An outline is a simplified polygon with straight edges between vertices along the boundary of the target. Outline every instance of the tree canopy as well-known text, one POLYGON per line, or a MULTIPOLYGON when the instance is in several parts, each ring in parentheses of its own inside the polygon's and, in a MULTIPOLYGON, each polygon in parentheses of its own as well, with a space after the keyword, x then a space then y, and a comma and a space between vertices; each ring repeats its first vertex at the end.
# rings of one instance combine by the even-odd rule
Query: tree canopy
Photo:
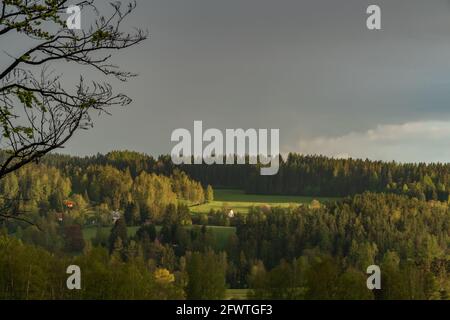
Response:
POLYGON ((123 7, 120 2, 112 2, 110 14, 101 14, 97 7, 99 0, 86 0, 75 3, 80 8, 83 15, 93 14, 96 18, 80 30, 73 30, 66 27, 65 21, 68 0, 4 0, 0 5, 0 37, 6 41, 10 35, 21 38, 22 47, 11 53, 3 52, 10 58, 8 63, 0 68, 0 148, 6 150, 0 162, 0 178, 60 147, 71 138, 77 129, 87 129, 92 125, 91 112, 95 111, 99 113, 108 112, 111 106, 129 104, 132 100, 123 93, 115 93, 111 84, 102 79, 109 76, 125 81, 136 74, 121 69, 110 62, 112 51, 125 49, 138 44, 147 37, 147 33, 135 28, 130 33, 124 29, 123 23, 132 13, 136 7, 134 1, 123 7), (79 78, 76 85, 71 84, 56 67, 58 61, 78 66, 79 78), (98 72, 101 76, 94 79, 85 79, 83 74, 88 68, 98 72))

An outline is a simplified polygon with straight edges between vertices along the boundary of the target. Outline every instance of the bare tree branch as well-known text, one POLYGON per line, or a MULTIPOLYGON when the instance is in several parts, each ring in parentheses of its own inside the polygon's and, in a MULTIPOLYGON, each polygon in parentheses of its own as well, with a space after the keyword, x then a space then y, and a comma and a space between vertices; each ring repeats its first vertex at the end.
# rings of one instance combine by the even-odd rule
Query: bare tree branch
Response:
MULTIPOLYGON (((96 0, 84 0, 76 3, 84 13, 94 13, 97 18, 87 27, 82 30, 68 30, 65 25, 66 11, 68 7, 68 0, 2 0, 0 12, 0 37, 11 31, 32 40, 33 46, 23 49, 22 53, 13 57, 9 64, 0 68, 0 149, 4 149, 6 156, 0 160, 0 179, 6 175, 58 148, 62 147, 75 133, 78 129, 89 129, 93 125, 90 112, 107 113, 112 106, 125 106, 132 102, 125 94, 116 93, 108 82, 87 81, 80 75, 77 86, 66 86, 61 75, 57 75, 50 69, 53 62, 61 61, 87 67, 99 72, 103 77, 111 76, 121 81, 125 81, 137 75, 121 69, 110 62, 113 51, 125 49, 136 45, 146 39, 149 34, 139 29, 133 29, 131 33, 124 31, 123 22, 136 9, 136 2, 131 2, 124 6, 119 2, 110 3, 111 13, 105 16, 100 15, 96 5, 96 0)), ((0 217, 9 218, 10 214, 0 213, 0 217)), ((24 41, 25 47, 30 42, 24 41)))

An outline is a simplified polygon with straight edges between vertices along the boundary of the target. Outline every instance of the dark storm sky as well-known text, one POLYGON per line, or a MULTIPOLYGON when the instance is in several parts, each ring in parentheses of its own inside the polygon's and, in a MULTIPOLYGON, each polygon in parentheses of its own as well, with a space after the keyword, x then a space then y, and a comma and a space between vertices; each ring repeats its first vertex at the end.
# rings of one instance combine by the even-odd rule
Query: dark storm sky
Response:
MULTIPOLYGON (((113 61, 126 69, 139 72, 140 76, 120 88, 135 100, 128 108, 114 110, 113 115, 97 119, 93 129, 79 134, 69 143, 64 151, 76 154, 89 154, 117 149, 131 149, 153 154, 167 153, 171 151, 170 133, 177 128, 192 128, 194 120, 202 120, 206 128, 279 128, 282 152, 320 153, 332 156, 351 156, 404 161, 450 161, 450 3, 443 0, 371 0, 147 0, 138 2, 138 9, 129 24, 150 30, 151 38, 140 46, 115 56, 113 61), (366 27, 366 9, 369 4, 378 4, 382 11, 382 31, 369 31, 366 27)), ((77 66, 67 67, 67 72, 77 73, 77 66)))

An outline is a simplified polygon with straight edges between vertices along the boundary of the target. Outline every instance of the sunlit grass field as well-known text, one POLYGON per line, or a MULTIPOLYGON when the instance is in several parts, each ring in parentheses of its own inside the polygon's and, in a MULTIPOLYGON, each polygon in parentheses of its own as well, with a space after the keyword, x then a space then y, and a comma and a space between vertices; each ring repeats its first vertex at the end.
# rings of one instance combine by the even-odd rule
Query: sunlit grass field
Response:
MULTIPOLYGON (((317 200, 322 203, 339 199, 337 198, 311 197, 301 196, 265 195, 259 195, 245 194, 244 191, 235 189, 218 189, 214 191, 214 201, 204 204, 189 207, 193 214, 208 213, 211 209, 218 210, 225 208, 228 210, 233 210, 234 213, 248 213, 249 209, 254 206, 287 207, 291 206, 295 207, 301 204, 309 205, 313 200, 317 200)), ((226 248, 230 237, 236 231, 234 227, 220 226, 206 226, 215 238, 215 249, 222 250, 226 248)), ((96 227, 85 227, 83 230, 83 236, 85 240, 92 240, 96 234, 96 227)), ((129 237, 133 237, 139 228, 138 226, 127 227, 129 237)), ((112 227, 102 227, 102 232, 107 234, 108 236, 112 227)), ((157 226, 157 232, 161 227, 157 226)), ((186 226, 186 228, 191 228, 191 226, 186 226)))
POLYGON ((204 204, 189 207, 192 213, 208 213, 211 209, 218 210, 225 208, 234 212, 247 213, 252 206, 288 207, 291 206, 295 207, 301 204, 310 204, 312 200, 317 200, 320 202, 332 201, 339 198, 310 197, 306 196, 265 195, 245 194, 243 190, 231 189, 218 189, 214 191, 214 201, 204 204))

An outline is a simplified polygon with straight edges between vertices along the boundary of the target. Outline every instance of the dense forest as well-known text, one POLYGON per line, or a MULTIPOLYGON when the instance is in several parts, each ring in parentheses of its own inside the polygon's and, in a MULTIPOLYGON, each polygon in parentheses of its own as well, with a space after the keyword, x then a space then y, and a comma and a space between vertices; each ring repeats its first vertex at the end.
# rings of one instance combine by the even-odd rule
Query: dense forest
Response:
POLYGON ((258 299, 450 299, 450 218, 447 174, 450 164, 404 164, 351 160, 339 160, 322 157, 291 155, 283 162, 278 175, 271 177, 258 176, 257 166, 244 165, 214 166, 198 165, 174 167, 166 155, 155 159, 146 155, 125 151, 83 158, 60 155, 48 155, 38 164, 31 164, 0 180, 0 205, 4 216, 0 220, 0 299, 223 299, 227 289, 248 289, 248 297, 258 299), (251 193, 340 196, 336 200, 286 208, 266 206, 251 208, 249 213, 240 213, 230 216, 226 210, 211 211, 206 217, 193 214, 190 209, 195 205, 214 200, 214 187, 241 187, 251 193), (83 271, 83 285, 81 290, 67 291, 65 267, 76 263, 83 271), (374 263, 382 268, 382 290, 369 291, 366 286, 366 267, 374 263), (218 245, 214 228, 225 225, 234 230, 222 245, 218 245), (94 231, 93 237, 86 239, 85 230, 94 231), (9 218, 19 211, 21 220, 9 218))
POLYGON ((245 189, 248 193, 325 196, 344 196, 357 194, 366 191, 402 194, 420 199, 448 201, 450 186, 450 164, 402 164, 394 162, 387 162, 353 159, 334 159, 321 156, 306 156, 295 154, 289 154, 286 159, 280 162, 280 169, 277 175, 271 176, 261 176, 257 166, 219 165, 213 165, 183 166, 183 170, 193 178, 203 183, 208 183, 214 186, 237 187, 245 189))
POLYGON ((420 163, 402 163, 375 161, 356 159, 335 159, 322 156, 307 156, 296 154, 290 154, 280 161, 280 169, 277 175, 271 176, 261 176, 258 166, 252 165, 186 165, 174 166, 171 161, 170 156, 161 156, 157 158, 135 152, 123 151, 81 158, 57 155, 52 155, 45 158, 44 162, 50 165, 62 169, 71 175, 76 168, 84 169, 93 164, 109 165, 122 170, 128 169, 131 175, 135 176, 144 171, 158 174, 169 175, 177 169, 185 172, 193 179, 205 185, 209 184, 215 187, 234 188, 245 189, 247 193, 324 196, 345 196, 357 194, 366 191, 402 194, 420 199, 448 201, 450 193, 450 164, 434 163, 430 164, 420 163))

